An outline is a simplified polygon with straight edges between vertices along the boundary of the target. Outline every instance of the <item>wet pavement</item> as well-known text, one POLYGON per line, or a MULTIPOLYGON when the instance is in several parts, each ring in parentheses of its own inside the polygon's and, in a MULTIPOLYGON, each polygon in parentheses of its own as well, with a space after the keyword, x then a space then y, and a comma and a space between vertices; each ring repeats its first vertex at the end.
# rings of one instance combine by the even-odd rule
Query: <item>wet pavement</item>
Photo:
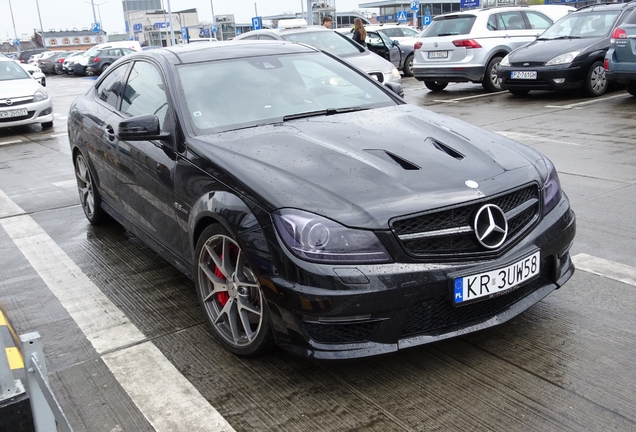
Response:
POLYGON ((546 153, 554 162, 577 215, 578 232, 572 252, 578 269, 570 282, 512 321, 488 330, 383 357, 338 364, 314 363, 277 350, 262 358, 245 360, 226 353, 212 337, 197 302, 194 284, 121 227, 113 223, 98 227, 89 226, 79 205, 66 132, 66 113, 73 98, 88 89, 92 80, 72 77, 47 78, 56 116, 53 130, 41 131, 38 125, 0 132, 0 301, 5 305, 19 334, 38 330, 42 336, 51 385, 75 431, 160 431, 224 430, 251 431, 405 431, 428 430, 451 431, 479 430, 502 431, 636 431, 636 314, 636 239, 633 228, 636 205, 636 121, 636 99, 620 89, 595 100, 572 94, 535 93, 519 98, 506 93, 485 94, 480 85, 458 83, 435 95, 414 79, 404 79, 407 101, 500 133, 546 153), (140 331, 142 340, 98 349, 85 325, 63 298, 66 292, 73 292, 75 302, 94 300, 125 315, 127 324, 140 331), (174 388, 156 389, 154 374, 136 374, 133 365, 145 363, 176 382, 174 388), (171 411, 174 401, 156 405, 142 391, 147 389, 183 403, 171 411), (25 233, 28 228, 38 232, 33 241, 25 233))

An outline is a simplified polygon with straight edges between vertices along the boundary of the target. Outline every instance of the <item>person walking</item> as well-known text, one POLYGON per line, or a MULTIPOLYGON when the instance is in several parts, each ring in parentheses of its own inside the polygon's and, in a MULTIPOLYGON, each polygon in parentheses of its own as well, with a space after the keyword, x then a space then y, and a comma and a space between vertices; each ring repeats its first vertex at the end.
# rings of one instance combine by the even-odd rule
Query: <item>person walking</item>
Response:
POLYGON ((331 29, 332 23, 332 18, 329 16, 324 16, 322 20, 322 24, 325 28, 330 29, 331 29))
POLYGON ((355 18, 354 21, 353 38, 352 36, 353 41, 354 41, 366 48, 366 31, 360 18, 355 18))

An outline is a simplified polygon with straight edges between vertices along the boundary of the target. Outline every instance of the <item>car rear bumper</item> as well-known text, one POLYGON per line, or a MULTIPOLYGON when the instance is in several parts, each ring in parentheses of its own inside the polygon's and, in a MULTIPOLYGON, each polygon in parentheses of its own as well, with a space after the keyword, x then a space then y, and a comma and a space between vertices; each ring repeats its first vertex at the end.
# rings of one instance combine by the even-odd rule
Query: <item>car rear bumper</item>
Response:
POLYGON ((530 67, 500 66, 497 75, 502 81, 502 88, 506 90, 550 90, 554 91, 571 89, 582 88, 588 69, 580 66, 568 67, 550 66, 530 67), (537 79, 510 79, 511 71, 537 71, 537 79))
POLYGON ((636 82, 636 69, 629 71, 610 70, 606 70, 606 75, 609 80, 612 81, 624 83, 632 82, 636 82))
POLYGON ((564 284, 573 275, 574 269, 569 252, 575 233, 575 218, 565 194, 560 204, 535 227, 521 242, 499 259, 474 262, 444 263, 396 263, 381 265, 328 266, 297 262, 302 267, 295 281, 282 278, 272 278, 262 284, 267 299, 276 340, 279 346, 297 355, 326 360, 358 358, 392 352, 480 330, 503 323, 518 315, 564 284), (454 277, 502 268, 532 254, 540 250, 541 272, 539 276, 504 294, 466 305, 454 306, 452 299, 454 277))
POLYGON ((481 82, 483 79, 485 69, 483 66, 471 67, 434 68, 416 66, 414 63, 413 68, 413 74, 415 78, 421 81, 429 81, 427 80, 442 82, 481 82))

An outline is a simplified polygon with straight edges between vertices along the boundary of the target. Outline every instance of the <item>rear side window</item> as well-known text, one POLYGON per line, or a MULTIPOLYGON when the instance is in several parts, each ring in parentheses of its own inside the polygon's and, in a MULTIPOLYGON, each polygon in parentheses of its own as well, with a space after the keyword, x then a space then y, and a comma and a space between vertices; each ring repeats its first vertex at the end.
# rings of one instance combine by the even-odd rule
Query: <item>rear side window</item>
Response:
POLYGON ((522 12, 505 12, 500 14, 501 18, 505 25, 505 30, 518 30, 526 28, 525 22, 521 13, 522 12))
POLYGON ((630 15, 629 13, 629 15, 625 21, 625 24, 636 24, 636 9, 634 9, 630 15))
POLYGON ((109 72, 105 79, 97 86, 97 95, 99 99, 117 109, 117 103, 123 89, 123 84, 128 67, 128 65, 123 65, 109 72))
POLYGON ((537 12, 527 11, 525 13, 528 20, 532 29, 545 29, 549 28, 552 24, 552 22, 549 18, 542 14, 537 12))
POLYGON ((430 37, 445 36, 469 34, 476 19, 475 15, 444 15, 446 16, 437 17, 419 37, 430 37))

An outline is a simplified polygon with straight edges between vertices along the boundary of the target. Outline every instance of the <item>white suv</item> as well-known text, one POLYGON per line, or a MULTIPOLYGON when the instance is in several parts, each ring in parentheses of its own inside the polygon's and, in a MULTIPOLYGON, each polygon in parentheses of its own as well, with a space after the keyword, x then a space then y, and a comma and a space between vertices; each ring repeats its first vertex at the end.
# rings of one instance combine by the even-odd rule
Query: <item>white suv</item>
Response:
POLYGON ((497 77, 497 70, 503 57, 513 50, 532 41, 555 21, 575 9, 568 6, 550 5, 537 8, 530 6, 501 7, 450 13, 435 17, 430 25, 417 39, 413 64, 413 75, 433 91, 441 91, 451 82, 480 82, 487 91, 501 91, 501 81, 497 77))

